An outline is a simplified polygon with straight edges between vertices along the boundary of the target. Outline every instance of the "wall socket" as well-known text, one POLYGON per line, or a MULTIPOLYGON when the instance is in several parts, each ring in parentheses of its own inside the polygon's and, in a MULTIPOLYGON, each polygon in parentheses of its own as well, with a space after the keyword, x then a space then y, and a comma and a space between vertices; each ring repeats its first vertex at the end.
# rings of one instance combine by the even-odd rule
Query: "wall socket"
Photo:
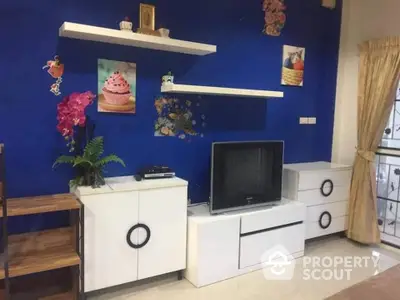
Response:
POLYGON ((314 125, 318 122, 317 121, 316 117, 300 117, 299 120, 299 124, 304 125, 314 125))
POLYGON ((299 120, 299 124, 305 125, 303 124, 308 124, 308 118, 306 117, 300 117, 299 120))
POLYGON ((317 121, 316 117, 309 117, 308 120, 308 124, 310 124, 314 125, 318 122, 317 121))

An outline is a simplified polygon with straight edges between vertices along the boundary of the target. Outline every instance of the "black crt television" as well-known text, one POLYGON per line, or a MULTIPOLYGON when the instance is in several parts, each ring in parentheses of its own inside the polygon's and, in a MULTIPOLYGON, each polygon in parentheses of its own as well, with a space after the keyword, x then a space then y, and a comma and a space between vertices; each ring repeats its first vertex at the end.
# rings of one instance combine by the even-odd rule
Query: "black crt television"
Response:
POLYGON ((211 214, 216 214, 234 210, 266 205, 272 202, 280 201, 282 192, 282 179, 283 157, 284 145, 283 141, 255 141, 253 142, 217 142, 212 144, 211 171, 211 183, 210 210, 211 214))

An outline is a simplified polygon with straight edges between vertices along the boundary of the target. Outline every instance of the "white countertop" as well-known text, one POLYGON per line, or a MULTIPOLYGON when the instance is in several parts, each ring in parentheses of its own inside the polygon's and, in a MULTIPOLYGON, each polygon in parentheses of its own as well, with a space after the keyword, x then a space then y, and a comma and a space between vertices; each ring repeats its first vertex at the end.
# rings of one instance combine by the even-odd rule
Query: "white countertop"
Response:
POLYGON ((352 168, 352 166, 348 165, 337 164, 328 162, 313 162, 309 163, 304 163, 290 164, 286 164, 284 165, 284 169, 288 169, 299 172, 308 171, 319 171, 326 170, 324 171, 343 169, 343 170, 347 170, 352 168))
POLYGON ((90 187, 79 187, 75 190, 78 197, 83 196, 100 194, 117 192, 146 190, 172 187, 187 186, 188 182, 182 179, 177 177, 164 179, 155 179, 138 181, 137 182, 133 176, 124 176, 120 177, 105 178, 106 184, 99 188, 94 189, 90 187))

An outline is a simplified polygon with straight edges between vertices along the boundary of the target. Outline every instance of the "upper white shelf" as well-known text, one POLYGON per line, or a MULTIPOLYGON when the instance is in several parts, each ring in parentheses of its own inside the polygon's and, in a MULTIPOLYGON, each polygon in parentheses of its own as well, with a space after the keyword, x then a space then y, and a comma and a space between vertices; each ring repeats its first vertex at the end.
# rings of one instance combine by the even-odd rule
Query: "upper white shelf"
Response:
POLYGON ((191 85, 173 84, 163 84, 161 87, 161 92, 168 93, 174 93, 197 94, 203 94, 212 95, 229 96, 250 97, 257 98, 283 98, 284 94, 283 92, 262 90, 239 89, 235 88, 216 87, 206 86, 191 85))
POLYGON ((93 26, 68 22, 64 22, 59 31, 59 36, 77 39, 94 41, 131 46, 151 49, 165 51, 182 53, 202 56, 217 52, 217 47, 213 45, 199 43, 168 38, 165 38, 154 36, 119 30, 93 26))

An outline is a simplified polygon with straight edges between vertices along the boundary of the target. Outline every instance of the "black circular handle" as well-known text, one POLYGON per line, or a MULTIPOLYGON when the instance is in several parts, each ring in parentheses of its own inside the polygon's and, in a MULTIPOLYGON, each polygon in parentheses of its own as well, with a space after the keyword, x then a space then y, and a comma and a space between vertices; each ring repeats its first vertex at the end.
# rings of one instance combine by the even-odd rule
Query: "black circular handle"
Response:
POLYGON ((128 230, 130 231, 128 231, 126 239, 129 246, 135 249, 138 249, 143 247, 149 242, 151 234, 150 228, 147 225, 143 224, 137 224, 128 230), (140 244, 134 244, 131 240, 131 234, 132 234, 134 230, 138 229, 139 228, 143 228, 146 232, 146 239, 140 244))
POLYGON ((332 220, 332 215, 327 211, 326 211, 322 213, 319 219, 319 225, 322 229, 326 229, 331 226, 332 220), (323 225, 322 222, 322 218, 323 220, 324 216, 328 216, 329 217, 329 221, 327 225, 323 225))
POLYGON ((321 194, 325 197, 327 197, 331 195, 333 191, 334 185, 332 180, 328 179, 326 180, 322 183, 320 188, 321 194), (328 191, 330 192, 325 193, 324 188, 327 183, 329 183, 331 187, 332 188, 328 191))

